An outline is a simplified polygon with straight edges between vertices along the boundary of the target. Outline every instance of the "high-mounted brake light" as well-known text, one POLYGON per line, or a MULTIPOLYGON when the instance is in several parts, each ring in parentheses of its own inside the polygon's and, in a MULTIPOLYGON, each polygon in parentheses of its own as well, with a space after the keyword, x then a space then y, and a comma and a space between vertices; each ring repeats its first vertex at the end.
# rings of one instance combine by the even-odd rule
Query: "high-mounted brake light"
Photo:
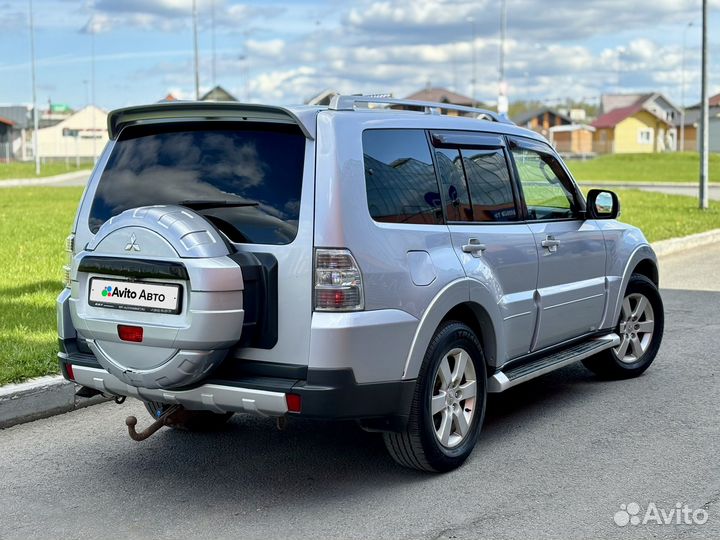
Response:
POLYGON ((138 326, 118 325, 118 335, 122 341, 138 342, 143 342, 143 328, 138 326))
POLYGON ((356 311, 364 309, 364 299, 361 273, 356 261, 348 249, 315 249, 315 282, 314 287, 315 309, 319 311, 356 311))

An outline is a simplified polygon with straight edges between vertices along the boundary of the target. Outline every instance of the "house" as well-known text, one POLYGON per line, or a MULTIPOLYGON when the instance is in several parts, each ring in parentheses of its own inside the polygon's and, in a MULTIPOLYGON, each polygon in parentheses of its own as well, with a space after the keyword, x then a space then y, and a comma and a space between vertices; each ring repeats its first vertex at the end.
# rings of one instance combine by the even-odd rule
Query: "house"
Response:
MULTIPOLYGON (((456 93, 447 89, 428 85, 425 89, 419 91, 409 95, 403 99, 414 101, 426 101, 471 107, 482 107, 481 103, 473 100, 472 98, 456 93)), ((465 113, 453 110, 441 109, 441 113, 453 116, 464 116, 471 113, 465 113)), ((393 105, 391 108, 403 110, 413 110, 417 108, 411 106, 397 105, 393 105)))
POLYGON ((9 105, 5 106, 0 106, 0 160, 26 160, 30 158, 28 154, 30 149, 30 134, 32 127, 32 121, 29 107, 22 105, 9 105))
POLYGON ((558 152, 564 155, 585 156, 593 153, 593 136, 595 132, 595 128, 586 124, 570 124, 568 125, 556 125, 549 128, 549 135, 548 139, 558 152))
POLYGON ((107 112, 93 105, 89 105, 71 115, 53 126, 38 129, 38 152, 41 158, 56 158, 74 157, 95 159, 102 150, 108 140, 107 125, 107 112))
POLYGON ((549 138, 549 131, 551 127, 558 126, 566 126, 572 124, 572 120, 568 117, 560 113, 549 108, 544 108, 536 110, 528 111, 512 118, 512 121, 519 126, 535 131, 549 138))
POLYGON ((236 102, 239 100, 223 88, 218 85, 203 95, 200 99, 200 101, 231 101, 236 102))
POLYGON ((594 138, 594 151, 598 153, 639 153, 673 151, 677 150, 677 132, 675 124, 682 111, 660 93, 649 93, 647 94, 621 94, 603 95, 601 99, 601 115, 591 124, 595 129, 594 138))
MULTIPOLYGON (((701 110, 700 103, 686 108, 684 116, 677 119, 676 126, 678 133, 680 133, 682 124, 684 123, 684 144, 683 151, 699 151, 699 125, 701 110)), ((712 152, 720 152, 720 93, 709 98, 709 150, 712 152)))

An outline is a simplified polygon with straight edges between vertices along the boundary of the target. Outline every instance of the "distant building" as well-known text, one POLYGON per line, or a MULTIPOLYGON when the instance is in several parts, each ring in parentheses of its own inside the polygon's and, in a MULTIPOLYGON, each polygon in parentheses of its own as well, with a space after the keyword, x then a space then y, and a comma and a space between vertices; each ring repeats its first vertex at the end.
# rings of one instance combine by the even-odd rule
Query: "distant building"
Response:
POLYGON ((591 124, 595 128, 594 141, 594 150, 598 153, 643 153, 673 151, 677 150, 677 132, 675 124, 680 116, 681 110, 660 93, 650 93, 646 94, 622 94, 602 95, 601 100, 601 115, 591 124))
POLYGON ((559 112, 549 108, 543 108, 536 110, 528 111, 512 118, 512 121, 519 126, 535 131, 549 138, 549 131, 551 127, 560 126, 566 126, 572 124, 572 120, 559 112))
MULTIPOLYGON (((434 87, 429 86, 424 89, 407 96, 403 99, 409 100, 422 101, 426 101, 471 107, 473 106, 473 99, 467 96, 462 95, 444 88, 434 87)), ((442 114, 446 114, 452 116, 464 116, 468 114, 462 112, 441 108, 442 114)), ((400 105, 393 105, 391 108, 404 110, 417 108, 400 105)), ((475 107, 482 107, 481 103, 475 101, 475 107)))
POLYGON ((30 112, 30 108, 24 105, 12 105, 10 106, 0 106, 0 160, 24 160, 28 159, 30 133, 32 126, 32 122, 30 112))
POLYGON ((200 99, 200 101, 229 101, 236 102, 239 100, 223 88, 218 85, 203 95, 200 99))
POLYGON ((586 124, 570 124, 568 125, 558 125, 549 128, 549 136, 548 138, 559 153, 570 155, 589 155, 593 153, 593 136, 595 132, 595 128, 586 124))
POLYGON ((53 159, 77 156, 81 158, 96 158, 100 153, 108 140, 107 125, 107 113, 102 109, 89 105, 69 116, 55 125, 38 130, 38 148, 40 157, 53 159))
MULTIPOLYGON (((681 121, 684 121, 685 126, 684 131, 684 146, 683 151, 699 151, 699 125, 701 110, 699 103, 685 109, 684 119, 678 118, 676 124, 677 131, 680 132, 681 121)), ((720 93, 709 98, 709 148, 711 152, 720 152, 720 93)))

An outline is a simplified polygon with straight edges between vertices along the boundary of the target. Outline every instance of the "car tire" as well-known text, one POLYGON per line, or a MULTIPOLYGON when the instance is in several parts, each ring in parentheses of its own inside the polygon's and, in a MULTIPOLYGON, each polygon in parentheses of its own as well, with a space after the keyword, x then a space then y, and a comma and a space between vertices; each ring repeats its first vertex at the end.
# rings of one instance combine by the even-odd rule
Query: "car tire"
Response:
MULTIPOLYGON (((172 419, 166 423, 167 426, 176 429, 187 431, 198 431, 202 432, 215 431, 223 428, 228 420, 233 416, 233 413, 216 413, 209 411, 198 411, 182 409, 172 415, 172 419)), ((146 410, 156 421, 170 405, 160 402, 149 401, 144 402, 146 410)))
POLYGON ((655 284, 643 275, 635 274, 631 276, 623 298, 623 304, 616 331, 621 338, 620 345, 602 352, 583 361, 584 365, 602 379, 625 379, 639 376, 650 366, 656 356, 660 346, 664 329, 664 311, 661 296, 655 284))
POLYGON ((384 442, 390 454, 396 462, 405 467, 430 472, 446 472, 459 467, 471 453, 476 443, 483 420, 486 406, 486 388, 487 372, 481 345, 475 333, 465 324, 453 320, 442 324, 436 332, 428 347, 419 373, 411 407, 408 423, 404 431, 384 433, 384 442))

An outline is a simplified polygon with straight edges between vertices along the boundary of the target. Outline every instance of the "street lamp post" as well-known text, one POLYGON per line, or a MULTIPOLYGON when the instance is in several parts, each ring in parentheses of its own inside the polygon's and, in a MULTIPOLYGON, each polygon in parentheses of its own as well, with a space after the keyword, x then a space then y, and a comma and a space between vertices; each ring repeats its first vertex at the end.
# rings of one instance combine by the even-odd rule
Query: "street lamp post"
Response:
POLYGON ((192 16, 193 32, 194 54, 194 76, 195 90, 196 100, 200 100, 199 79, 199 69, 198 46, 197 21, 197 17, 196 0, 193 0, 192 5, 192 16))
POLYGON ((701 106, 700 127, 701 131, 700 146, 700 164, 699 207, 702 209, 707 209, 709 205, 708 194, 708 184, 709 164, 708 160, 709 148, 709 114, 708 91, 708 38, 707 34, 708 12, 707 0, 703 0, 702 5, 702 57, 701 80, 701 106))
POLYGON ((476 43, 476 22, 474 17, 471 16, 466 19, 472 24, 472 40, 471 44, 472 64, 472 74, 471 87, 472 107, 476 107, 476 96, 477 74, 477 66, 476 43))
POLYGON ((507 93, 507 84, 505 80, 505 47, 507 20, 506 0, 502 0, 501 5, 500 30, 499 73, 498 103, 497 108, 499 114, 506 115, 509 107, 507 93))
POLYGON ((680 107, 681 105, 680 124, 680 151, 685 151, 685 71, 686 49, 687 30, 694 25, 691 20, 685 27, 683 31, 681 71, 681 100, 680 107))
POLYGON ((40 163, 38 137, 39 121, 37 107, 36 84, 35 61, 34 33, 33 12, 33 4, 32 0, 29 0, 29 22, 30 34, 31 56, 32 91, 33 111, 33 122, 34 126, 33 133, 33 153, 35 161, 35 167, 36 175, 40 176, 40 163))

